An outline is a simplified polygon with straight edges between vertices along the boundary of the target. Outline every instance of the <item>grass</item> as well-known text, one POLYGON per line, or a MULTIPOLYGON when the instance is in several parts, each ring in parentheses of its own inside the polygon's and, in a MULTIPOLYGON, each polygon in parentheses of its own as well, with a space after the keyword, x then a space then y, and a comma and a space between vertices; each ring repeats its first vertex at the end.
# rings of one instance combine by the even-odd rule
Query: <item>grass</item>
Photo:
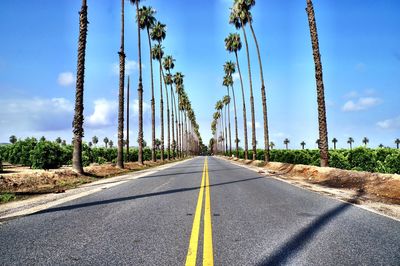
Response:
POLYGON ((16 199, 16 198, 15 194, 11 193, 0 193, 0 203, 5 203, 16 199))

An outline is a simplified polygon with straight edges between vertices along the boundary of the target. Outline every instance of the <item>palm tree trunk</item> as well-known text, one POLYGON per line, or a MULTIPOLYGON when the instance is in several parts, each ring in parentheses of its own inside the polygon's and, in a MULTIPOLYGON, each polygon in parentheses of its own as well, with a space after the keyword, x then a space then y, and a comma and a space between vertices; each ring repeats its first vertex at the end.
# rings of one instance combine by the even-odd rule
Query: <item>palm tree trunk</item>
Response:
MULTIPOLYGON (((229 136, 229 152, 231 158, 232 155, 232 150, 231 133, 231 127, 230 110, 230 103, 229 101, 228 108, 228 120, 229 136)), ((229 86, 227 86, 227 90, 229 99, 230 99, 230 93, 229 86)))
POLYGON ((238 158, 239 156, 238 151, 239 153, 238 134, 238 130, 237 117, 236 100, 235 95, 234 88, 235 87, 231 86, 233 98, 234 104, 234 112, 235 128, 235 135, 236 151, 236 157, 238 158))
POLYGON ((245 160, 248 160, 248 148, 247 129, 247 118, 245 101, 245 97, 243 81, 240 68, 237 52, 235 52, 235 54, 237 65, 239 75, 240 79, 242 95, 243 107, 243 121, 244 127, 243 125, 244 131, 244 137, 245 149, 244 154, 245 160))
POLYGON ((175 123, 176 137, 176 141, 174 149, 175 149, 175 156, 179 158, 178 150, 179 144, 179 125, 178 121, 179 115, 179 108, 177 108, 177 105, 176 100, 177 102, 174 91, 172 90, 172 86, 171 84, 171 89, 173 96, 173 100, 175 115, 175 123))
POLYGON ((310 30, 311 39, 312 43, 314 60, 315 64, 315 73, 317 89, 318 115, 319 126, 320 152, 320 159, 321 167, 325 167, 329 166, 328 140, 327 124, 326 117, 325 95, 324 91, 323 74, 322 65, 320 56, 318 36, 314 10, 313 5, 311 0, 307 0, 307 11, 310 30))
POLYGON ((188 155, 188 149, 189 147, 188 143, 189 145, 188 138, 188 132, 187 111, 184 111, 185 123, 185 148, 186 158, 188 155))
POLYGON ((156 145, 155 140, 156 136, 155 127, 155 103, 154 90, 154 86, 153 71, 151 42, 149 29, 147 27, 147 31, 150 55, 150 63, 151 83, 151 98, 152 126, 152 150, 151 148, 152 160, 154 162, 156 162, 157 158, 156 157, 156 145))
POLYGON ((251 109, 252 129, 252 147, 253 151, 252 160, 256 160, 256 153, 257 155, 256 146, 256 137, 255 118, 255 112, 254 101, 252 84, 251 65, 248 44, 246 32, 244 27, 242 27, 245 42, 246 50, 248 64, 249 86, 250 84, 250 101, 251 109))
MULTIPOLYGON (((143 89, 142 78, 141 47, 141 41, 140 26, 138 21, 137 25, 138 29, 138 50, 139 72, 138 89, 139 107, 138 122, 139 126, 138 131, 138 143, 139 147, 138 154, 138 163, 142 165, 143 165, 143 111, 143 89)), ((139 1, 136 1, 136 16, 140 18, 139 9, 139 1)))
POLYGON ((225 148, 226 152, 224 153, 228 153, 228 141, 227 126, 227 108, 225 105, 224 108, 225 116, 224 114, 225 122, 225 148))
POLYGON ((82 158, 82 138, 84 133, 83 124, 84 117, 83 112, 84 107, 83 103, 84 83, 85 61, 86 44, 88 19, 87 18, 87 4, 86 0, 82 0, 82 5, 81 10, 79 13, 80 21, 79 26, 80 30, 79 33, 78 50, 77 73, 76 89, 75 102, 75 110, 73 124, 73 132, 74 136, 73 147, 74 145, 72 164, 75 171, 80 174, 84 173, 83 169, 82 158))
POLYGON ((129 162, 129 119, 130 109, 129 111, 130 105, 129 103, 130 99, 130 79, 128 75, 127 92, 127 125, 126 148, 126 161, 129 162))
POLYGON ((161 160, 163 163, 164 159, 164 112, 163 95, 162 76, 162 69, 161 60, 160 58, 159 64, 160 70, 159 68, 160 76, 160 109, 161 127, 161 160))
MULTIPOLYGON (((173 86, 171 83, 170 91, 171 89, 171 94, 170 92, 171 98, 171 105, 172 113, 171 117, 172 133, 172 156, 175 160, 176 152, 176 147, 175 134, 174 129, 175 131, 174 122, 174 108, 176 108, 174 104, 174 98, 175 98, 173 90, 173 86)), ((169 73, 170 75, 170 70, 169 73)))
POLYGON ((164 82, 166 98, 167 106, 167 130, 168 128, 167 135, 167 160, 170 160, 171 158, 171 148, 170 127, 170 110, 169 103, 168 88, 162 66, 160 61, 160 66, 162 77, 164 82))
POLYGON ((267 164, 268 163, 270 158, 269 145, 269 133, 268 118, 267 111, 266 92, 264 79, 262 63, 259 46, 254 30, 252 24, 251 20, 249 20, 249 24, 252 35, 256 46, 259 64, 260 72, 261 87, 262 105, 263 109, 264 131, 264 160, 267 164))
POLYGON ((117 163, 117 167, 123 169, 124 167, 123 157, 124 139, 123 133, 124 127, 124 92, 125 70, 125 64, 124 41, 124 0, 121 0, 121 39, 121 45, 119 53, 119 65, 120 69, 119 78, 119 100, 118 123, 118 142, 117 163))

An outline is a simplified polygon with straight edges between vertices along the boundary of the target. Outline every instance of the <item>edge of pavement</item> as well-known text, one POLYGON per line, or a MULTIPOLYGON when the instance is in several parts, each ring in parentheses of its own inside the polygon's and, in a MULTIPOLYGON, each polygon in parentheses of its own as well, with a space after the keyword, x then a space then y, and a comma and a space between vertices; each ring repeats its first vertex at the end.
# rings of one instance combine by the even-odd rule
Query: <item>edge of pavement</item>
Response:
POLYGON ((32 214, 79 198, 90 195, 109 188, 120 185, 126 182, 153 174, 191 160, 197 157, 193 157, 176 162, 173 162, 147 169, 129 173, 113 177, 103 179, 82 185, 76 188, 67 190, 63 193, 52 193, 36 196, 29 199, 18 201, 14 201, 1 205, 0 206, 0 223, 20 217, 32 214))
MULTIPOLYGON (((368 206, 359 204, 355 204, 339 198, 334 194, 328 195, 320 191, 312 190, 308 188, 303 186, 297 182, 292 182, 289 180, 283 179, 269 174, 266 168, 241 163, 236 161, 230 160, 224 157, 220 156, 215 156, 215 158, 220 159, 235 165, 240 166, 247 169, 258 173, 263 176, 267 178, 271 178, 305 190, 309 192, 316 193, 322 196, 325 196, 339 201, 344 203, 349 204, 362 209, 379 215, 396 221, 400 222, 400 220, 398 217, 392 216, 380 211, 368 206)), ((317 186, 320 187, 322 186, 317 186)))

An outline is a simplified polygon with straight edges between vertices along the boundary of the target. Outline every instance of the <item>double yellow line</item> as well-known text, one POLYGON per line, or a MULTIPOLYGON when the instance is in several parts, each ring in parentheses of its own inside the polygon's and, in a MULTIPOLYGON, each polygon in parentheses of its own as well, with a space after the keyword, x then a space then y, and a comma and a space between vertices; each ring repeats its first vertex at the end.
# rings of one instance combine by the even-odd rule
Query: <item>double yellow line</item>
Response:
POLYGON ((192 229, 188 251, 186 259, 186 266, 194 266, 196 265, 198 245, 199 241, 200 225, 202 210, 204 193, 205 191, 205 204, 204 219, 203 223, 204 227, 203 252, 203 265, 214 265, 213 255, 212 232, 211 212, 209 180, 208 167, 208 161, 207 156, 204 163, 201 185, 196 208, 192 229))

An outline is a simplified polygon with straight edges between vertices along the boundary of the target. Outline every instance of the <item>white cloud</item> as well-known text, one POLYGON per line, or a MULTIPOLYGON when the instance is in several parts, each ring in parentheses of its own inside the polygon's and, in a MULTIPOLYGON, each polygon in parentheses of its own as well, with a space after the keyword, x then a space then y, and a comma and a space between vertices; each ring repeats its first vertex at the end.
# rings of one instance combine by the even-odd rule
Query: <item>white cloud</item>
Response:
MULTIPOLYGON (((261 124, 260 123, 256 121, 255 124, 256 129, 257 129, 261 128, 261 124)), ((251 120, 250 122, 249 120, 247 123, 247 126, 251 128, 252 124, 251 120)))
POLYGON ((378 122, 377 125, 378 126, 383 129, 400 129, 400 116, 398 116, 398 117, 381 121, 378 122))
POLYGON ((380 98, 370 97, 361 97, 356 101, 350 100, 345 103, 342 108, 343 111, 346 112, 359 111, 366 110, 370 108, 380 104, 383 102, 380 98))
POLYGON ((349 99, 355 98, 359 97, 359 93, 356 91, 351 91, 345 95, 344 94, 344 98, 349 99))
POLYGON ((75 82, 75 78, 72 72, 63 72, 58 75, 58 84, 62 86, 67 87, 71 85, 75 82))
MULTIPOLYGON (((125 65, 125 73, 126 75, 130 75, 134 73, 134 72, 139 70, 139 66, 138 62, 137 62, 133 60, 126 60, 125 65)), ((119 62, 117 62, 112 65, 112 70, 115 75, 119 75, 119 62)), ((142 68, 144 68, 144 66, 142 63, 142 68)))
POLYGON ((238 72, 237 72, 233 74, 232 77, 234 82, 239 81, 240 80, 240 76, 238 72))
POLYGON ((115 101, 109 101, 105 99, 99 99, 95 101, 94 102, 94 110, 93 114, 89 115, 87 118, 87 123, 89 127, 95 128, 113 125, 116 121, 117 113, 117 102, 115 101))
MULTIPOLYGON (((139 100, 137 99, 135 99, 132 107, 131 107, 133 111, 133 115, 136 116, 138 116, 139 110, 139 100)), ((145 102, 143 102, 143 113, 144 113, 148 112, 151 108, 151 106, 145 102)))
POLYGON ((50 99, 36 98, 31 99, 22 99, 0 100, 0 116, 2 119, 2 124, 7 125, 7 129, 14 132, 20 130, 50 131, 67 129, 71 127, 71 123, 73 116, 73 103, 64 98, 54 98, 50 99))

